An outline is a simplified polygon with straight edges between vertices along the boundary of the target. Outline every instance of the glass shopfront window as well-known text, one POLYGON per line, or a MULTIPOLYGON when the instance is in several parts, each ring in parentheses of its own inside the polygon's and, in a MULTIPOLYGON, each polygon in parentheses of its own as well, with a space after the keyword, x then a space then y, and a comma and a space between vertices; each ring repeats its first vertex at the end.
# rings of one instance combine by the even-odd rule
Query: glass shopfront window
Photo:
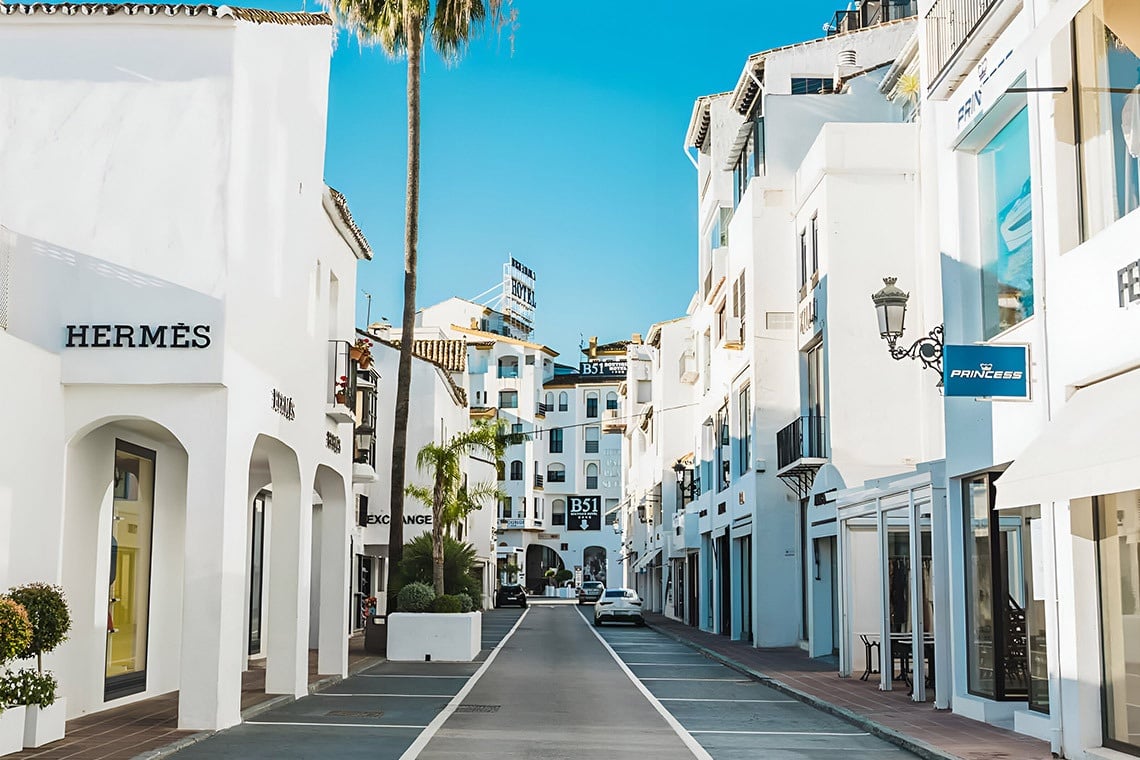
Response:
POLYGON ((1098 497, 1095 501, 1098 555, 1104 688, 1103 697, 1104 745, 1140 754, 1140 657, 1140 490, 1098 497))
POLYGON ((1135 2, 1128 0, 1092 0, 1078 16, 1076 22, 1077 90, 1081 151, 1081 181, 1085 239, 1093 236, 1118 219, 1140 206, 1140 13, 1135 2))
POLYGON ((144 691, 146 682, 151 562, 151 546, 154 492, 155 452, 121 441, 116 441, 113 489, 113 508, 111 532, 104 699, 109 700, 144 691))
POLYGON ((1030 165, 1028 109, 1022 108, 978 152, 978 178, 981 257, 983 336, 988 339, 1030 317, 1034 312, 1032 212, 1032 185, 1030 165))
POLYGON ((964 481, 966 593, 968 650, 968 690, 976 695, 999 700, 1028 700, 1030 708, 1045 713, 1049 712, 1046 627, 1044 616, 1044 600, 1039 590, 1035 593, 1032 575, 1032 544, 1033 524, 1039 517, 1039 507, 998 511, 994 509, 994 480, 1000 472, 977 475, 964 481))

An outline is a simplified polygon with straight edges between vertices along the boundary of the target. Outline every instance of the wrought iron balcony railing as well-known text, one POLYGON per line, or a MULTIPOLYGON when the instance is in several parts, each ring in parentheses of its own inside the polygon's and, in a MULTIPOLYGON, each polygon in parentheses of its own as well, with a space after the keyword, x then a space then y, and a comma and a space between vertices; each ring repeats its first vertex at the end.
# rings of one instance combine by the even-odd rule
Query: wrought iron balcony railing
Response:
POLYGON ((958 52, 970 38, 991 9, 997 5, 1001 0, 936 0, 925 16, 926 38, 925 56, 927 68, 927 82, 937 83, 958 52))
POLYGON ((777 433, 777 448, 778 468, 782 469, 802 459, 825 459, 830 455, 827 437, 826 417, 817 415, 809 415, 798 418, 777 433))

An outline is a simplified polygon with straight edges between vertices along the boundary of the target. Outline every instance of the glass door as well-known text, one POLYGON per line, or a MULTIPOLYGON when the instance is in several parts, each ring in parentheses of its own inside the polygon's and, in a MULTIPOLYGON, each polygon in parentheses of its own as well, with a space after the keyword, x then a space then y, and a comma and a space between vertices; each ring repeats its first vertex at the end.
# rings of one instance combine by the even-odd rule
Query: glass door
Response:
POLYGON ((115 450, 111 531, 104 697, 105 701, 145 691, 148 634, 154 492, 155 452, 118 440, 115 450))
POLYGON ((261 654, 262 625, 263 563, 264 541, 265 495, 262 493, 255 497, 253 505, 249 607, 248 655, 261 654))

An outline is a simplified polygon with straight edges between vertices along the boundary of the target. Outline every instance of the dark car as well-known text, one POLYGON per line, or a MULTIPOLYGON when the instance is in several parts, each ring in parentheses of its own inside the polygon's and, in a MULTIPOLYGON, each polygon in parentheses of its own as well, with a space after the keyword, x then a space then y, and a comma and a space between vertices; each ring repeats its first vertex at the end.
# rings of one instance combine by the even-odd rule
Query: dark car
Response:
POLYGON ((601 597, 605 588, 603 583, 599 581, 584 581, 578 590, 577 594, 578 604, 595 603, 601 597))
POLYGON ((495 607, 501 607, 507 605, 517 605, 524 608, 527 606, 526 592, 521 585, 504 585, 499 588, 496 594, 495 601, 495 607))

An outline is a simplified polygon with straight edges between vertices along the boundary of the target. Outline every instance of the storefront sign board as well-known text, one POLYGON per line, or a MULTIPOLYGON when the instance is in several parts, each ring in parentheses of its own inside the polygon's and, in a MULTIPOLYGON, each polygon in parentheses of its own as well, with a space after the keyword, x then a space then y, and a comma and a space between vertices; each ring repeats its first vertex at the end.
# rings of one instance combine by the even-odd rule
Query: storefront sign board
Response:
POLYGON ((943 351, 944 396, 987 398, 1029 399, 1028 346, 970 345, 945 345, 943 351))

